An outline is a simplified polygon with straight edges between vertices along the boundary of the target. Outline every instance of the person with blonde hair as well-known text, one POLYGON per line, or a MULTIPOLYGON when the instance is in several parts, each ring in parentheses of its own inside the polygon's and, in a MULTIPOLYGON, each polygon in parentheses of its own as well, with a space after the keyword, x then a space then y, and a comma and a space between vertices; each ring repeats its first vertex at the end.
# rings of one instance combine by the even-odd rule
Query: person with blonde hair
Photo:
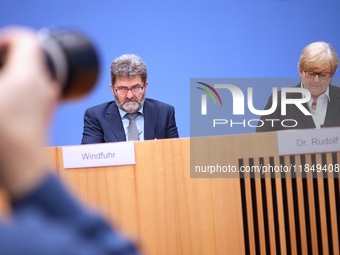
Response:
MULTIPOLYGON (((331 85, 331 81, 338 68, 338 56, 334 49, 329 43, 320 41, 314 42, 306 46, 302 51, 298 64, 298 70, 302 81, 295 87, 307 89, 311 95, 311 99, 303 105, 311 114, 306 116, 295 104, 287 104, 286 109, 286 115, 281 115, 281 92, 278 92, 278 103, 277 108, 271 115, 262 116, 258 126, 255 132, 273 131, 289 129, 302 129, 340 126, 340 88, 333 85, 331 85), (294 125, 282 125, 282 120, 287 120, 294 121, 294 125), (265 121, 267 120, 276 120, 274 121, 265 121)), ((301 99, 302 93, 288 93, 289 99, 301 99)), ((264 109, 269 109, 272 105, 272 97, 270 97, 264 109)))

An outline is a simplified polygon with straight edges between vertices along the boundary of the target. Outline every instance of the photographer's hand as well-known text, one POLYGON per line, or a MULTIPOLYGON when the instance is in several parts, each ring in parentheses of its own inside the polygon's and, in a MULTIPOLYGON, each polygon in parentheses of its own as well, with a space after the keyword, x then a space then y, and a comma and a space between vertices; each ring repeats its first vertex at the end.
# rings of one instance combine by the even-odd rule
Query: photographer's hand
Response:
POLYGON ((0 69, 0 183, 5 189, 11 197, 19 197, 25 194, 31 190, 42 181, 46 174, 46 159, 43 148, 46 144, 47 133, 49 120, 56 105, 60 91, 60 87, 51 78, 45 66, 44 57, 36 33, 27 29, 19 28, 11 28, 0 31, 0 47, 5 53, 4 64, 0 69))

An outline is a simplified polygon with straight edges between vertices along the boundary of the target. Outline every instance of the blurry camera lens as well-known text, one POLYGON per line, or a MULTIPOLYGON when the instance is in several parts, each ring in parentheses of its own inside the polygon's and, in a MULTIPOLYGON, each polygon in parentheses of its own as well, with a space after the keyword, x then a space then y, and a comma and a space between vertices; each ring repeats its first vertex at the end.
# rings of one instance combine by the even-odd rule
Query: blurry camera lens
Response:
POLYGON ((41 41, 47 60, 47 64, 52 75, 63 87, 62 99, 71 99, 80 97, 88 93, 94 86, 99 74, 99 60, 98 55, 94 46, 88 38, 81 33, 68 30, 63 30, 43 29, 38 31, 38 35, 41 41))
MULTIPOLYGON (((86 95, 94 86, 99 75, 99 58, 95 48, 91 41, 83 34, 79 32, 69 30, 53 29, 42 29, 38 31, 38 36, 41 42, 41 47, 43 48, 46 58, 46 63, 53 78, 61 84, 62 88, 62 99, 74 99, 86 95)), ((6 52, 2 49, 0 49, 0 68, 4 64, 6 52)))

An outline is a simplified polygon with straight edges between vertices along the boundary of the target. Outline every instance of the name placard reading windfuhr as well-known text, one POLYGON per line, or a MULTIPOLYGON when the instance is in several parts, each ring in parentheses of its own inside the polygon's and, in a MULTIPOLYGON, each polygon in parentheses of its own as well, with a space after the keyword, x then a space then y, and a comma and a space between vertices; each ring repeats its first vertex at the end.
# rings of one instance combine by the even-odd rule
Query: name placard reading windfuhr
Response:
POLYGON ((93 144, 88 145, 66 146, 62 147, 63 160, 65 169, 72 168, 102 167, 103 166, 130 165, 135 164, 134 142, 119 142, 115 143, 111 143, 93 144))
POLYGON ((340 151, 340 128, 336 127, 336 128, 307 129, 301 130, 295 130, 279 131, 277 132, 278 142, 278 151, 279 155, 302 154, 316 153, 331 152, 335 152, 340 151))

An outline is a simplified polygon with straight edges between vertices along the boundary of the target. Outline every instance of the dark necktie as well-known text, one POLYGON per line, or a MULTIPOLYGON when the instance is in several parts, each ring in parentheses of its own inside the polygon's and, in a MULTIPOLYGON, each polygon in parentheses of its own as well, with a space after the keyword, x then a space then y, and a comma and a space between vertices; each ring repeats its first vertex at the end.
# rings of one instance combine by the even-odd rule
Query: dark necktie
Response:
POLYGON ((136 120, 135 120, 138 115, 138 111, 137 113, 127 113, 125 116, 129 119, 128 134, 128 141, 138 141, 139 139, 138 135, 138 131, 136 123, 136 120))

